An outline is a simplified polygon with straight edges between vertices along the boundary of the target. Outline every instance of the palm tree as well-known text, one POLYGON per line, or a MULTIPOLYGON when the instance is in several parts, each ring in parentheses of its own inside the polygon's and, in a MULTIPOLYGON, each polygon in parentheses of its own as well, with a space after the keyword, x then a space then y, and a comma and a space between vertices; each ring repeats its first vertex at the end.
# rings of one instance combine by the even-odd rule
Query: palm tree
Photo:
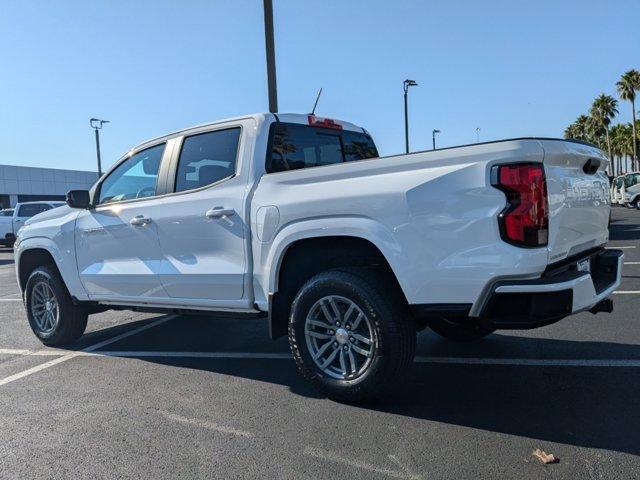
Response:
POLYGON ((640 91, 640 72, 633 69, 624 73, 616 84, 617 89, 619 96, 622 100, 626 100, 631 103, 632 111, 632 128, 633 148, 632 167, 635 171, 638 158, 637 138, 636 125, 636 116, 635 105, 636 91, 640 91))
POLYGON ((580 115, 576 120, 565 129, 564 134, 565 138, 570 139, 575 139, 589 142, 593 142, 593 136, 591 133, 591 126, 589 122, 589 118, 585 115, 580 115))
POLYGON ((581 139, 578 131, 576 123, 575 122, 571 124, 564 130, 564 138, 567 139, 581 139))
POLYGON ((617 107, 617 100, 610 96, 601 93, 594 101, 590 110, 590 114, 596 124, 604 131, 607 144, 610 161, 613 161, 611 144, 609 132, 609 126, 612 120, 618 112, 617 107))
POLYGON ((627 170, 627 157, 632 154, 631 145, 631 124, 616 124, 610 130, 610 135, 613 153, 614 157, 617 157, 618 172, 621 173, 627 170))

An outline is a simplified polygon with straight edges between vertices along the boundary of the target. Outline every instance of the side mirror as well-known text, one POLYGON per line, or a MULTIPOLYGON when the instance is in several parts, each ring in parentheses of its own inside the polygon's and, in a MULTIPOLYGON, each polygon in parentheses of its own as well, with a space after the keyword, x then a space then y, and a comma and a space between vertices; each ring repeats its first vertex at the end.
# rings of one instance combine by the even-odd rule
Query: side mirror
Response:
POLYGON ((87 209, 91 207, 91 201, 90 192, 87 190, 72 190, 67 193, 66 198, 66 202, 70 207, 74 208, 87 209))

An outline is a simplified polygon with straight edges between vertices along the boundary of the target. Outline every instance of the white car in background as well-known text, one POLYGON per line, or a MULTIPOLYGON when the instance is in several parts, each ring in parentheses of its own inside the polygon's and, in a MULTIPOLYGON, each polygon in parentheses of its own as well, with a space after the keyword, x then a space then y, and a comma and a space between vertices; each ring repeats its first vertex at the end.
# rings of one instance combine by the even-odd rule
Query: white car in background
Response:
POLYGON ((2 241, 8 246, 12 246, 14 242, 19 229, 23 226, 25 221, 38 214, 52 209, 64 205, 66 202, 58 201, 34 201, 32 202, 18 202, 12 212, 11 220, 3 231, 2 241))
POLYGON ((623 198, 623 202, 626 206, 634 208, 640 209, 640 183, 636 183, 636 184, 629 187, 625 189, 624 197, 623 198))
POLYGON ((614 177, 611 181, 610 190, 610 201, 612 205, 617 204, 617 197, 620 186, 621 187, 622 183, 621 176, 616 176, 618 177, 614 177))
POLYGON ((9 233, 13 234, 13 219, 14 209, 4 209, 0 211, 0 244, 8 245, 6 238, 9 233))
POLYGON ((637 185, 640 179, 640 173, 636 172, 625 174, 623 177, 622 185, 619 190, 619 203, 622 205, 631 206, 630 204, 631 202, 627 200, 627 190, 637 185))

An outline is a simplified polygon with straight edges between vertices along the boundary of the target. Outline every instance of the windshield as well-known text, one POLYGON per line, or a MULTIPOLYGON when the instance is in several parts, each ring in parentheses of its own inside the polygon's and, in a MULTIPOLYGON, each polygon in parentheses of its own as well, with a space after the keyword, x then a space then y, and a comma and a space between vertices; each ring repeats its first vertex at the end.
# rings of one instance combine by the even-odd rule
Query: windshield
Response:
POLYGON ((625 176, 624 179, 624 183, 627 188, 634 185, 638 183, 638 181, 640 178, 640 173, 633 173, 635 174, 630 174, 625 176))

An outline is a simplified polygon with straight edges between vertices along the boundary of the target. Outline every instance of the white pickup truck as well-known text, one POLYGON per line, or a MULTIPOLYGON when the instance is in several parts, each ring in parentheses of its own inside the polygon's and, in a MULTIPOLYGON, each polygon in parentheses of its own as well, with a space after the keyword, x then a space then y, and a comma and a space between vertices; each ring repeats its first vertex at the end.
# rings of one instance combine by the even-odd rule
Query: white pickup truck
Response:
POLYGON ((64 205, 63 201, 33 201, 31 202, 23 202, 17 203, 14 209, 9 209, 0 211, 0 241, 3 245, 11 247, 15 240, 17 231, 21 228, 24 222, 28 219, 42 212, 64 205))
POLYGON ((610 295, 621 281, 622 252, 603 248, 608 239, 610 208, 605 156, 594 146, 562 140, 525 138, 380 158, 368 132, 350 123, 300 114, 257 114, 183 130, 144 143, 132 149, 88 191, 69 191, 68 206, 45 212, 26 222, 15 245, 17 276, 32 329, 45 345, 67 345, 84 333, 88 314, 113 307, 163 312, 229 312, 239 319, 267 315, 272 338, 288 334, 293 355, 302 374, 330 397, 353 401, 370 399, 388 387, 413 361, 417 330, 429 327, 447 339, 466 340, 483 337, 497 329, 530 328, 546 325, 578 311, 612 311, 610 295))
POLYGON ((2 209, 0 212, 0 244, 7 246, 11 246, 13 241, 12 238, 14 234, 13 221, 14 209, 2 209))

